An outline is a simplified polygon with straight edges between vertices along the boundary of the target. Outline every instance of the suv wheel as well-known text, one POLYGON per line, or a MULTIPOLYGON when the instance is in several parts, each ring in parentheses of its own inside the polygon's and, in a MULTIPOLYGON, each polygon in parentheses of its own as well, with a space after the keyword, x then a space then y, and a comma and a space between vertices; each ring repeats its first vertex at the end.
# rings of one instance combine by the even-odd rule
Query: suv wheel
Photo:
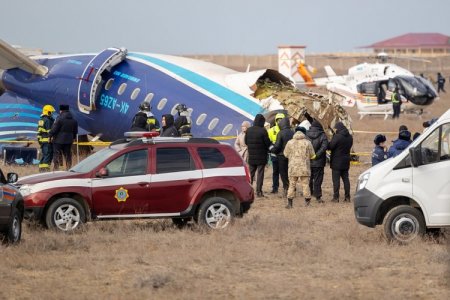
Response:
POLYGON ((48 228, 55 228, 62 231, 72 231, 80 227, 85 221, 85 212, 82 206, 75 200, 71 198, 61 198, 52 203, 47 210, 46 217, 45 221, 48 228))
POLYGON ((389 241, 396 241, 402 243, 407 243, 413 240, 418 236, 422 236, 425 232, 425 222, 423 216, 419 210, 410 206, 406 205, 400 205, 390 210, 387 214, 385 218, 384 228, 384 232, 386 237, 389 241))
POLYGON ((199 209, 197 217, 198 223, 204 225, 207 227, 213 229, 223 229, 227 227, 234 219, 235 213, 232 204, 226 199, 219 197, 214 197, 208 199, 202 203, 199 209))
POLYGON ((12 210, 11 216, 9 222, 7 231, 5 232, 6 234, 7 241, 14 244, 19 242, 21 238, 22 228, 22 223, 21 225, 22 217, 20 212, 17 208, 13 207, 12 210))

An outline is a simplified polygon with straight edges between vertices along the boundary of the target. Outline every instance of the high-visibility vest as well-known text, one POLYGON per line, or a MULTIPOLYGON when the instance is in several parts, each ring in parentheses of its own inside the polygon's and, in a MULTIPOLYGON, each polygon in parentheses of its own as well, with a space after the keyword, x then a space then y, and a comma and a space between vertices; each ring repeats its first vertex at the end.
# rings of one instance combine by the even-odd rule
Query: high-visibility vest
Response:
POLYGON ((397 104, 401 102, 400 101, 398 98, 399 94, 394 92, 393 92, 391 96, 391 100, 393 104, 397 104))
POLYGON ((54 119, 50 117, 45 115, 41 115, 41 117, 38 123, 37 137, 39 143, 49 143, 49 133, 54 122, 54 119))

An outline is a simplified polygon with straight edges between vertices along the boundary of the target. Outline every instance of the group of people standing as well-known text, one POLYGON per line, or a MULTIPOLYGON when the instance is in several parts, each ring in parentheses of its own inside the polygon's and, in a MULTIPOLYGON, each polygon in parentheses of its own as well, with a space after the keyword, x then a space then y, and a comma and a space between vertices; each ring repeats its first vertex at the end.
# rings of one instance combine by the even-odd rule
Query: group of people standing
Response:
POLYGON ((143 131, 158 132, 160 137, 192 137, 191 130, 191 118, 189 110, 185 104, 179 104, 176 108, 178 115, 177 119, 175 120, 173 114, 164 114, 161 119, 161 127, 160 124, 151 111, 151 107, 149 103, 144 101, 140 104, 138 113, 133 118, 130 131, 143 131))
POLYGON ((70 169, 72 164, 72 156, 71 147, 78 134, 78 123, 73 117, 69 110, 69 106, 64 104, 59 105, 60 115, 55 120, 53 116, 55 109, 52 105, 44 105, 41 116, 38 122, 38 128, 37 137, 42 153, 42 157, 39 163, 39 172, 45 172, 50 171, 52 160, 54 165, 53 169, 58 170, 63 164, 63 156, 66 163, 66 170, 70 169))
POLYGON ((334 137, 329 141, 320 122, 313 120, 308 130, 301 126, 293 126, 289 118, 284 113, 280 113, 275 116, 275 124, 268 130, 264 129, 265 117, 260 114, 256 115, 252 127, 248 121, 242 122, 242 130, 235 141, 235 148, 247 162, 250 170, 252 185, 256 176, 256 197, 264 197, 262 189, 264 178, 264 172, 269 156, 273 166, 272 189, 271 193, 278 193, 280 176, 283 187, 283 195, 287 200, 287 208, 292 208, 295 196, 297 182, 301 183, 305 205, 309 205, 313 195, 318 203, 324 203, 322 196, 322 186, 326 161, 326 151, 331 150, 330 165, 332 170, 333 188, 333 202, 339 202, 340 179, 343 178, 345 195, 344 201, 350 201, 350 184, 349 180, 350 154, 353 143, 353 139, 346 127, 340 122, 336 123, 334 137))
MULTIPOLYGON (((414 140, 420 136, 420 132, 416 132, 413 136, 406 125, 401 125, 399 128, 398 138, 392 141, 392 145, 388 149, 386 143, 387 140, 385 135, 381 134, 377 134, 374 139, 375 146, 372 152, 372 166, 376 165, 389 158, 394 157, 398 155, 408 147, 414 140)), ((424 131, 429 127, 435 122, 437 121, 437 118, 432 118, 431 120, 423 122, 423 129, 424 131)))

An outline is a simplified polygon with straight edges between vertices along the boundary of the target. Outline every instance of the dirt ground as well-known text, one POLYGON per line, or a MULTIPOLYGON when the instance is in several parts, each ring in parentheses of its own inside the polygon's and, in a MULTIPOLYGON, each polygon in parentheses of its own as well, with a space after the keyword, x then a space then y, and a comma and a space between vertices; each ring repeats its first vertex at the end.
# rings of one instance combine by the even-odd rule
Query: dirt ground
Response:
MULTIPOLYGON (((181 230, 174 227, 169 220, 107 221, 90 223, 74 234, 61 234, 39 228, 26 222, 22 242, 16 246, 0 245, 0 299, 90 299, 94 298, 123 299, 302 299, 377 299, 381 298, 450 299, 450 233, 436 238, 428 236, 407 246, 387 243, 383 237, 381 227, 371 229, 358 224, 355 219, 352 204, 330 204, 332 189, 330 171, 327 166, 324 185, 324 205, 314 204, 305 208, 300 197, 296 199, 292 210, 285 210, 285 200, 278 195, 256 200, 249 213, 227 230, 219 232, 208 232, 193 226, 181 230)), ((399 121, 385 120, 381 117, 366 117, 359 121, 356 109, 348 109, 354 120, 354 130, 379 132, 396 131, 401 124, 407 125, 413 133, 421 130, 422 122, 440 114, 450 108, 450 95, 445 95, 430 107, 424 118, 402 115, 399 121)), ((355 133, 355 152, 372 151, 374 133, 355 133)), ((361 156, 362 164, 350 167, 352 190, 354 190, 358 175, 369 167, 369 157, 361 156)), ((5 166, 5 172, 14 170, 22 175, 37 172, 32 168, 12 168, 5 166)), ((271 186, 271 170, 267 168, 264 190, 268 196, 271 186)), ((388 141, 395 139, 396 134, 388 134, 388 141)))

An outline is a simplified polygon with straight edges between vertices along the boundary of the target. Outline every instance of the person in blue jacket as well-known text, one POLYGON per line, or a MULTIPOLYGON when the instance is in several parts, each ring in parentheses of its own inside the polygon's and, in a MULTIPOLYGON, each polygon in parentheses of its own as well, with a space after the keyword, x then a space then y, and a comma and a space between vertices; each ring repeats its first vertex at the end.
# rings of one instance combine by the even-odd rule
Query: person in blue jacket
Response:
POLYGON ((411 144, 411 135, 410 131, 407 130, 403 130, 399 132, 399 135, 397 140, 393 141, 393 145, 389 148, 388 154, 388 158, 397 156, 399 154, 411 144))
POLYGON ((381 134, 376 135, 376 136, 374 140, 375 146, 372 152, 372 166, 374 166, 379 163, 387 159, 387 149, 385 144, 386 140, 385 136, 381 134))

